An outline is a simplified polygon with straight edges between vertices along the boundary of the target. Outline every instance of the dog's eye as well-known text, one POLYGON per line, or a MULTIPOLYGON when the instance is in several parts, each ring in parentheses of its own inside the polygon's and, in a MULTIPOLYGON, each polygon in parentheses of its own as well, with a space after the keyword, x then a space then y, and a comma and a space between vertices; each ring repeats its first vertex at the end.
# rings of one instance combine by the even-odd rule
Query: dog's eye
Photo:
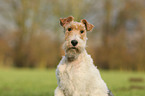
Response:
POLYGON ((73 28, 68 28, 68 31, 71 31, 72 29, 73 28))
POLYGON ((79 31, 82 33, 80 34, 84 33, 84 30, 79 31))

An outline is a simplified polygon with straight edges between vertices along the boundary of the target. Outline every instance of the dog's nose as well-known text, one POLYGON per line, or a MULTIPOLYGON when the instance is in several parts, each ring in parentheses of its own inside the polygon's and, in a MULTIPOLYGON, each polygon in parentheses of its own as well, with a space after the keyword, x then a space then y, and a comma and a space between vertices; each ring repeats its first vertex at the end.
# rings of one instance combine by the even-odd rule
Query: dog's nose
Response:
POLYGON ((74 47, 75 46, 78 44, 78 41, 76 40, 72 40, 71 43, 74 47))

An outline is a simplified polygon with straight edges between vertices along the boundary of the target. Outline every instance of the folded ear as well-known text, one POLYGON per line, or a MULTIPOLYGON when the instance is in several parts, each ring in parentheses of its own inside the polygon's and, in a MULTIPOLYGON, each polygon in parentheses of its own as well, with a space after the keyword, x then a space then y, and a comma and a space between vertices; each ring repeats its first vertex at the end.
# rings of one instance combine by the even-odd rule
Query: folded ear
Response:
POLYGON ((60 25, 64 27, 65 25, 73 21, 74 19, 74 17, 72 16, 70 16, 66 18, 61 19, 63 18, 60 18, 60 25))
POLYGON ((91 31, 93 29, 94 25, 87 22, 87 20, 83 19, 81 21, 84 25, 85 23, 85 25, 87 31, 91 31))

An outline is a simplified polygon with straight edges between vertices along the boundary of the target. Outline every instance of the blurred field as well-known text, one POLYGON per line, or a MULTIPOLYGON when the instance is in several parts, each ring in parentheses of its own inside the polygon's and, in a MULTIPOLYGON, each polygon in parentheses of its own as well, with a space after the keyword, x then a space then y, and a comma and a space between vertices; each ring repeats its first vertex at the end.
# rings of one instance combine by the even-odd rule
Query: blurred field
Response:
MULTIPOLYGON (((55 70, 53 69, 44 70, 38 69, 0 69, 0 96, 53 96, 54 89, 55 89, 57 85, 55 75, 55 70)), ((101 70, 101 73, 102 77, 114 94, 116 96, 144 96, 145 92, 145 77, 143 72, 133 72, 109 71, 105 71, 101 70), (136 80, 137 77, 140 80, 136 80), (131 82, 130 80, 131 78, 131 82)))

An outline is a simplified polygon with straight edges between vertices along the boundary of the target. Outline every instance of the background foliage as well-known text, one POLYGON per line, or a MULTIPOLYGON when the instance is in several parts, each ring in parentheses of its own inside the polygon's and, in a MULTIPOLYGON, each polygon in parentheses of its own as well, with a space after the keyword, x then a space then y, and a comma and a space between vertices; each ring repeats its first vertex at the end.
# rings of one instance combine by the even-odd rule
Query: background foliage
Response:
POLYGON ((62 49, 61 47, 64 40, 64 36, 63 29, 59 25, 59 18, 66 17, 71 15, 75 17, 75 20, 79 21, 84 18, 88 20, 91 23, 95 25, 93 32, 88 33, 88 45, 87 50, 92 56, 96 65, 100 68, 107 69, 132 70, 139 70, 137 71, 145 70, 145 16, 145 0, 0 0, 0 67, 18 67, 45 68, 56 67, 61 58, 62 49))

